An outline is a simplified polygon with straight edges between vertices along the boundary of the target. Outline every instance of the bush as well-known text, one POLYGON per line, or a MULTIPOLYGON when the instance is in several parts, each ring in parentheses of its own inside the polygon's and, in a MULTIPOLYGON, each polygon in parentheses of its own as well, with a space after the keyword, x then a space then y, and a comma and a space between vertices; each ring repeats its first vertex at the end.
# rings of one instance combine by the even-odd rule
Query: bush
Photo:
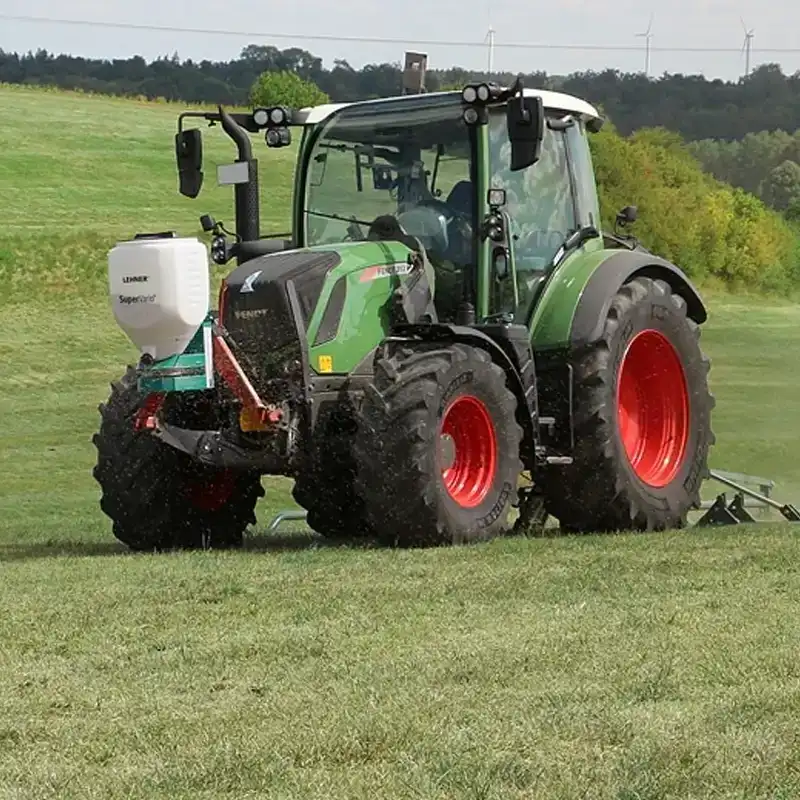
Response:
POLYGON ((254 83, 250 91, 250 101, 253 106, 284 106, 292 108, 301 108, 328 103, 330 98, 312 82, 305 80, 295 73, 287 71, 268 71, 261 74, 254 83))
POLYGON ((660 128, 640 130, 628 137, 621 137, 611 124, 606 124, 601 132, 590 139, 595 164, 604 226, 611 230, 616 212, 626 204, 638 205, 640 213, 635 233, 649 249, 680 266, 695 280, 717 280, 731 288, 775 292, 787 291, 796 283, 800 267, 800 251, 796 231, 778 214, 753 195, 723 183, 704 172, 679 135, 660 128))

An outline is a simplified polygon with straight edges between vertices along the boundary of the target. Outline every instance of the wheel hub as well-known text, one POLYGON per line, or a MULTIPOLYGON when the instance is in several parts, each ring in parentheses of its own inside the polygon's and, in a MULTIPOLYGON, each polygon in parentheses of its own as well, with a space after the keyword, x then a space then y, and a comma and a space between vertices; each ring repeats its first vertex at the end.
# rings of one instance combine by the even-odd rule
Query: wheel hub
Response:
POLYGON ((497 446, 495 428, 488 409, 480 399, 471 395, 461 395, 451 402, 445 412, 441 423, 439 441, 443 483, 450 497, 463 508, 474 508, 485 500, 494 483, 497 469, 497 446))
POLYGON ((644 330, 636 335, 629 344, 620 367, 617 385, 617 417, 621 441, 633 471, 642 482, 655 488, 663 488, 675 478, 685 458, 689 435, 689 397, 686 379, 679 354, 665 335, 655 330, 644 330))

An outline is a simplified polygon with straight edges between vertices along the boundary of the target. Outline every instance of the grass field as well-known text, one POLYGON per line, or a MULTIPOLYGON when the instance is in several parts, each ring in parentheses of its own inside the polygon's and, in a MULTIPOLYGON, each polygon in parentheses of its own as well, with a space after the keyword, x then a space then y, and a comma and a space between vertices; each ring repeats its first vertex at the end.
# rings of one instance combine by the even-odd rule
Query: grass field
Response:
MULTIPOLYGON (((134 229, 175 227, 193 233, 200 210, 231 216, 216 188, 194 205, 176 195, 171 142, 175 108, 0 88, 0 103, 16 110, 0 122, 0 196, 11 225, 11 244, 0 244, 4 294, 0 313, 0 798, 612 798, 619 800, 711 798, 794 798, 800 795, 800 671, 797 657, 800 542, 787 525, 650 535, 501 541, 478 547, 410 552, 327 547, 302 530, 274 537, 253 530, 243 553, 133 556, 117 545, 97 505, 91 439, 108 386, 134 354, 113 322, 102 292, 106 243, 134 229)), ((704 335, 717 398, 715 466, 775 477, 779 496, 800 502, 800 307, 718 296, 704 335)), ((258 513, 262 525, 289 501, 286 482, 272 481, 258 513)), ((287 218, 285 185, 264 217, 279 227, 287 218)), ((282 182, 291 174, 290 157, 281 155, 282 182)))
MULTIPOLYGON (((199 123, 204 133, 204 187, 200 198, 194 201, 179 195, 173 146, 178 114, 185 109, 178 106, 0 87, 0 102, 9 109, 0 128, 0 194, 8 233, 0 241, 0 282, 4 289, 0 301, 16 301, 44 291, 80 293, 104 291, 106 250, 119 238, 127 238, 140 231, 176 230, 183 235, 200 235, 199 216, 208 212, 233 226, 231 188, 216 186, 216 165, 234 162, 237 150, 218 126, 210 129, 199 123)), ((256 147, 262 181, 262 231, 289 231, 289 209, 295 147, 270 151, 264 146, 256 147)))

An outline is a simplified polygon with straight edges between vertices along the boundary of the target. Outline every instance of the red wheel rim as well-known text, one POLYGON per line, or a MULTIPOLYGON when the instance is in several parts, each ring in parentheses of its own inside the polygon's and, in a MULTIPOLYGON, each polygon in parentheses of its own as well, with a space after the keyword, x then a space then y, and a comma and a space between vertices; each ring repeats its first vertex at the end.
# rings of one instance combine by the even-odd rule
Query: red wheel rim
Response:
POLYGON ((213 512, 222 508, 228 501, 233 493, 236 484, 235 473, 230 470, 220 470, 207 480, 203 481, 193 481, 186 488, 186 495, 193 506, 199 510, 207 512, 213 512))
POLYGON ((441 425, 440 440, 443 456, 442 480, 451 498, 459 505, 465 508, 475 508, 485 499, 493 484, 497 467, 497 448, 495 430, 491 417, 484 403, 474 396, 466 395, 456 398, 446 409, 441 425))
POLYGON ((674 479, 685 457, 689 433, 689 396, 683 367, 677 351, 663 334, 654 330, 645 330, 636 335, 628 346, 620 367, 617 388, 618 421, 621 439, 632 468, 641 481, 655 488, 662 488, 674 479))

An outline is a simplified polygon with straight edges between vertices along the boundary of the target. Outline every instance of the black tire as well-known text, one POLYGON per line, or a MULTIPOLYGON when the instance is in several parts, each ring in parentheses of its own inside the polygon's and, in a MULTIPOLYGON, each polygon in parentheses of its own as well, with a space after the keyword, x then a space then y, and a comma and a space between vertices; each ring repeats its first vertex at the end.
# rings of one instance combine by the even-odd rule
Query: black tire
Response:
POLYGON ((100 406, 101 422, 100 431, 92 438, 99 454, 93 473, 102 490, 100 508, 112 520, 115 537, 135 551, 156 551, 172 549, 229 548, 241 546, 246 527, 256 522, 255 507, 264 490, 258 474, 244 473, 223 475, 222 471, 200 464, 144 432, 136 432, 133 427, 133 418, 143 399, 136 386, 135 371, 130 367, 121 380, 113 384, 108 403, 100 406), (197 489, 209 488, 223 476, 225 480, 224 494, 214 500, 210 492, 204 492, 201 499, 197 489))
POLYGON ((364 505, 355 492, 356 463, 353 456, 353 442, 357 426, 351 414, 334 413, 318 424, 306 463, 296 479, 292 494, 295 501, 307 511, 307 523, 311 529, 326 538, 333 540, 363 539, 373 534, 364 516, 364 505))
MULTIPOLYGON (((711 414, 715 401, 708 388, 709 359, 700 351, 700 327, 687 316, 686 302, 663 281, 640 277, 623 286, 612 300, 600 341, 572 357, 575 385, 574 406, 575 442, 574 463, 566 467, 548 467, 537 481, 545 495, 547 512, 558 519, 562 530, 572 533, 661 530, 685 527, 688 513, 699 506, 701 485, 708 474, 708 453, 715 440, 711 427, 711 414), (634 465, 623 443, 623 432, 618 415, 617 391, 622 368, 636 370, 636 359, 643 359, 646 347, 657 346, 659 356, 637 363, 659 363, 659 370, 629 385, 629 376, 622 379, 626 390, 635 384, 639 404, 644 396, 660 415, 649 419, 674 419, 671 438, 655 421, 651 425, 650 450, 634 465), (681 455, 676 444, 671 470, 666 465, 672 440, 686 442, 681 455), (681 391, 680 369, 674 372, 674 364, 682 367, 686 392, 681 391), (665 449, 657 451, 659 442, 665 449)), ((631 431, 629 441, 636 438, 631 431)))
POLYGON ((456 343, 445 349, 428 345, 409 346, 384 355, 376 365, 375 380, 366 390, 354 449, 358 466, 356 491, 365 504, 366 518, 382 542, 397 546, 431 546, 468 543, 488 539, 509 532, 508 515, 516 503, 518 478, 523 467, 519 455, 522 431, 515 418, 516 397, 508 387, 504 371, 482 350, 456 343), (457 502, 446 486, 443 468, 446 459, 453 459, 465 437, 472 443, 475 459, 463 458, 447 474, 452 477, 484 463, 486 474, 474 473, 473 492, 467 503, 466 490, 461 493, 463 502, 457 502), (480 430, 484 432, 478 439, 450 427, 454 408, 461 414, 477 414, 481 424, 473 426, 462 424, 461 430, 480 430), (449 457, 441 435, 444 419, 455 436, 449 457), (493 436, 495 445, 479 457, 483 443, 490 443, 493 436), (494 452, 494 470, 484 454, 494 452))

